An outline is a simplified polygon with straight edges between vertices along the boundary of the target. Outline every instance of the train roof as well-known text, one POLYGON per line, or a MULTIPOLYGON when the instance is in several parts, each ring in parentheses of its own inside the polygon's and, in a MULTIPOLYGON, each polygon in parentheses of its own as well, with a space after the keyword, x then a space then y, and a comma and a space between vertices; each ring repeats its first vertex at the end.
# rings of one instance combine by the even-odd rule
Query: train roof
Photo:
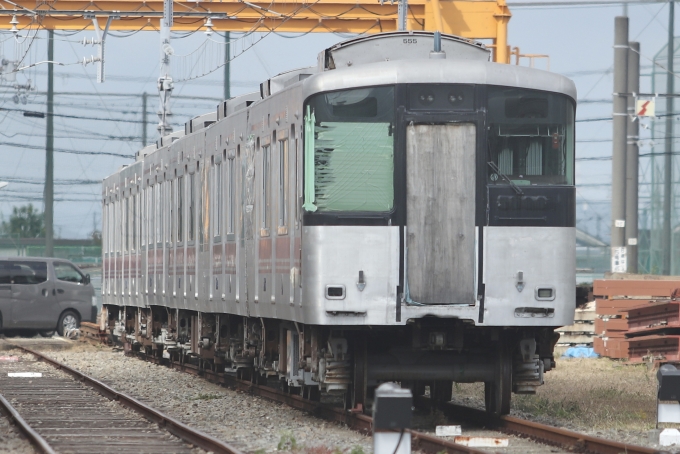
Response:
POLYGON ((462 65, 460 60, 447 59, 422 59, 416 64, 407 64, 402 60, 377 62, 356 66, 348 66, 314 75, 303 81, 305 98, 315 93, 356 87, 412 83, 454 83, 496 85, 547 91, 565 94, 576 101, 576 86, 570 79, 558 74, 526 67, 475 60, 465 61, 462 65))
POLYGON ((160 149, 171 145, 174 141, 208 127, 214 123, 294 85, 302 84, 304 98, 320 92, 338 90, 358 87, 410 83, 453 83, 495 85, 548 91, 565 94, 576 101, 576 88, 574 82, 559 74, 515 65, 494 63, 490 61, 490 52, 483 44, 458 36, 442 34, 440 41, 441 52, 433 52, 436 33, 423 31, 403 31, 382 33, 345 40, 326 49, 319 54, 316 66, 296 69, 281 73, 260 84, 260 91, 237 96, 221 102, 215 111, 195 117, 186 122, 184 130, 176 131, 157 140, 155 144, 145 147, 135 155, 138 161, 160 149))

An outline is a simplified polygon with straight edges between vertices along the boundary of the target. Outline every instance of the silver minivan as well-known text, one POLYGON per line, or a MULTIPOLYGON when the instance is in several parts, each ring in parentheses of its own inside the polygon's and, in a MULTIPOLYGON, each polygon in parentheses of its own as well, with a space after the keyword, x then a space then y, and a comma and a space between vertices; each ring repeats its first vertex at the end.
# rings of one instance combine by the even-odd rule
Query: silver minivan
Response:
POLYGON ((79 327, 81 321, 95 321, 97 311, 94 288, 90 282, 90 276, 84 273, 72 263, 64 259, 20 257, 6 258, 0 257, 0 331, 29 329, 38 331, 43 335, 51 335, 55 329, 62 336, 68 329, 79 327))

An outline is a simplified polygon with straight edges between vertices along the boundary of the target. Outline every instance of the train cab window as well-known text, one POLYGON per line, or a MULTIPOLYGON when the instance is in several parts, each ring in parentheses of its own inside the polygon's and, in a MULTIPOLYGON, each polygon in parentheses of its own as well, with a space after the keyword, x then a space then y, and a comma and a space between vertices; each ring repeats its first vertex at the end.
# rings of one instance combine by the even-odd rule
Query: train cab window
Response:
MULTIPOLYGON (((278 219, 278 227, 286 227, 288 220, 288 202, 289 180, 289 164, 288 139, 279 140, 279 182, 278 219)), ((286 232, 280 229, 279 233, 284 233, 286 232)))
POLYGON ((551 93, 525 89, 501 87, 490 87, 488 100, 489 148, 489 164, 487 171, 489 184, 508 185, 574 185, 574 104, 567 96, 551 93))
POLYGON ((394 205, 394 87, 370 87, 318 94, 309 98, 305 110, 304 164, 305 188, 304 210, 308 211, 331 212, 390 212, 394 205))

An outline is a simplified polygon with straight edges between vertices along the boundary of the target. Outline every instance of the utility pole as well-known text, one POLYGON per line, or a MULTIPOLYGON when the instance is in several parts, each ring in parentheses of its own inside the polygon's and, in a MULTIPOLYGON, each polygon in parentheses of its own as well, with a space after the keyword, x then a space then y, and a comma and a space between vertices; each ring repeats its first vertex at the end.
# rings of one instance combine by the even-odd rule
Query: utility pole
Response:
POLYGON ((224 99, 226 100, 231 98, 230 87, 230 32, 226 30, 225 35, 225 54, 224 77, 224 99))
POLYGON ((172 115, 170 109, 170 99, 174 85, 170 72, 170 57, 174 52, 170 44, 170 34, 173 23, 173 0, 164 0, 164 5, 163 16, 161 20, 160 40, 161 48, 160 75, 158 81, 158 86, 160 98, 160 108, 158 113, 160 120, 158 126, 158 130, 161 137, 172 132, 172 128, 169 122, 168 116, 172 115))
POLYGON ((662 252, 663 256, 662 267, 662 275, 670 275, 671 271, 671 206, 672 172, 673 117, 674 69, 674 0, 669 1, 669 15, 667 57, 667 86, 666 91, 668 95, 666 99, 666 121, 665 136, 664 171, 663 225, 662 230, 662 252))
POLYGON ((626 185, 626 152, 627 90, 628 42, 628 17, 615 17, 614 68, 613 121, 612 179, 612 187, 611 272, 626 272, 625 221, 626 216, 625 209, 626 185))
POLYGON ((142 95, 142 143, 143 147, 147 147, 147 97, 148 95, 145 91, 142 95))
POLYGON ((626 225, 625 230, 627 250, 627 273, 638 273, 638 172, 639 150, 638 146, 639 134, 639 122, 635 116, 636 112, 636 98, 633 94, 639 93, 639 82, 640 60, 639 54, 640 46, 639 42, 630 42, 628 56, 628 75, 627 79, 628 93, 627 145, 626 160, 626 196, 625 215, 626 225))
MULTIPOLYGON (((52 63, 48 63, 48 79, 47 102, 46 135, 46 170, 44 194, 45 250, 45 257, 52 257, 54 253, 53 210, 54 206, 54 164, 53 160, 54 144, 53 111, 54 85, 54 71, 52 63)), ((47 61, 54 62, 54 30, 48 30, 48 54, 47 61)))

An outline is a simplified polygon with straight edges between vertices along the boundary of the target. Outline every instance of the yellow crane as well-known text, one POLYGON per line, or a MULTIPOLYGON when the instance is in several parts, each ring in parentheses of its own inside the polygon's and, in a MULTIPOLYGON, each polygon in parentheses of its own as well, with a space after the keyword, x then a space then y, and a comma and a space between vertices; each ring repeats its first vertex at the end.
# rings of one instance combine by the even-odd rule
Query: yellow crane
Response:
POLYGON ((18 31, 37 27, 50 30, 64 30, 99 29, 99 20, 107 23, 105 30, 161 30, 164 12, 169 9, 173 12, 169 25, 173 31, 198 31, 208 22, 212 29, 222 31, 248 32, 252 31, 313 32, 373 33, 398 30, 399 7, 405 5, 407 13, 404 18, 406 30, 435 30, 471 39, 492 40, 493 58, 496 62, 509 63, 510 51, 507 41, 507 27, 511 14, 505 0, 328 0, 252 2, 243 0, 203 1, 156 0, 0 0, 0 29, 18 31))

